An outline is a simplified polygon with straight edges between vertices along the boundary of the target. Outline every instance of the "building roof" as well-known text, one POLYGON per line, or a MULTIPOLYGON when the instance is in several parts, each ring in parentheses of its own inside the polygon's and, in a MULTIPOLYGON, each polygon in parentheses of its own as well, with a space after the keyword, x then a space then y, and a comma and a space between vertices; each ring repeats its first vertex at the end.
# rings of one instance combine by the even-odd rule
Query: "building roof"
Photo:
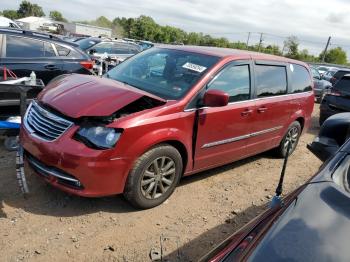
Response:
POLYGON ((82 23, 73 23, 76 25, 85 27, 98 29, 103 30, 113 31, 111 30, 113 29, 109 28, 96 26, 82 23))
POLYGON ((40 17, 30 16, 29 17, 21 18, 22 19, 17 19, 17 21, 26 23, 43 22, 53 22, 53 20, 49 18, 44 17, 40 17))

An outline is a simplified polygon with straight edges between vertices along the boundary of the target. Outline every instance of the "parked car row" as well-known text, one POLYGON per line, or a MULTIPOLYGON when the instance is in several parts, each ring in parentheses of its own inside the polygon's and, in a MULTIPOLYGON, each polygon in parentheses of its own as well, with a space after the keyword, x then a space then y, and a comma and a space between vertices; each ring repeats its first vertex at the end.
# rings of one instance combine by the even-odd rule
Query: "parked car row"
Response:
MULTIPOLYGON (((143 209, 155 207, 170 197, 182 177, 251 156, 272 149, 282 158, 294 152, 301 134, 309 127, 315 97, 320 102, 320 125, 324 122, 319 135, 308 148, 323 161, 329 159, 316 176, 286 197, 280 204, 270 209, 240 230, 203 258, 203 261, 265 260, 276 261, 284 260, 315 261, 346 260, 348 256, 347 245, 349 209, 350 145, 349 140, 350 114, 332 115, 350 110, 350 76, 345 69, 317 70, 302 62, 275 56, 219 48, 174 46, 161 46, 143 51, 149 43, 144 42, 145 47, 130 39, 120 41, 97 38, 77 40, 79 46, 45 34, 13 29, 0 29, 0 64, 10 69, 18 76, 28 76, 32 70, 48 85, 28 107, 21 130, 20 139, 28 166, 51 185, 71 194, 92 197, 121 194, 135 207, 143 209), (88 54, 98 61, 106 52, 110 56, 117 56, 126 61, 108 72, 102 79, 90 76, 93 63, 88 54), (326 75, 336 79, 333 84, 323 79, 326 75)), ((18 104, 17 98, 5 93, 0 105, 8 106, 18 104)))
POLYGON ((320 102, 325 91, 331 87, 333 85, 328 81, 323 79, 323 78, 320 73, 315 67, 311 67, 312 75, 313 75, 314 89, 314 93, 316 101, 317 102, 319 103, 320 102))

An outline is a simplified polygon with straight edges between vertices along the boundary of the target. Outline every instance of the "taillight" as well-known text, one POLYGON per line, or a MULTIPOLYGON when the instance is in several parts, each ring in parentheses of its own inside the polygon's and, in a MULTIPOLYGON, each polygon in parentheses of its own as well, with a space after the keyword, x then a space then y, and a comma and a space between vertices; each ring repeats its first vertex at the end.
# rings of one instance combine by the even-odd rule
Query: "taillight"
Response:
POLYGON ((92 70, 93 68, 93 66, 94 62, 92 61, 81 61, 80 63, 84 68, 88 70, 92 70))
POLYGON ((326 89, 324 93, 326 95, 341 96, 341 94, 338 90, 331 88, 327 89, 326 89))

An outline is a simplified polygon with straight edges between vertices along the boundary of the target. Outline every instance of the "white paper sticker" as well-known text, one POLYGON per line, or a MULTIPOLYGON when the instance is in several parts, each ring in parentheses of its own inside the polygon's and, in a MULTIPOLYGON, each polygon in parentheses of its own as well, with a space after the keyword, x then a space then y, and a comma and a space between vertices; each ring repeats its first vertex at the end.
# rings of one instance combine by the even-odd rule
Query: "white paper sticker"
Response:
POLYGON ((293 73, 294 72, 294 68, 293 64, 290 64, 290 69, 293 73))
POLYGON ((188 63, 185 63, 182 67, 187 69, 201 73, 207 69, 208 68, 199 65, 187 62, 188 63))

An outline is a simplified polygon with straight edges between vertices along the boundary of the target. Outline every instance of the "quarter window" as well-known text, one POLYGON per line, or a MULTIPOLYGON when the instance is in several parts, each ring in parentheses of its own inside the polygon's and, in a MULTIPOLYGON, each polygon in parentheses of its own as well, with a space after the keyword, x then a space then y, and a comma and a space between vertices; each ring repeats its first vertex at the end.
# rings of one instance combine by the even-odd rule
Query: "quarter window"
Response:
MULTIPOLYGON (((296 64, 292 64, 291 68, 293 68, 291 75, 292 83, 291 93, 298 93, 302 92, 311 91, 312 89, 312 81, 310 75, 308 71, 305 67, 296 64)), ((314 77, 316 76, 320 77, 319 73, 315 69, 315 73, 313 70, 314 77)))
POLYGON ((250 74, 249 65, 229 65, 220 72, 208 86, 208 89, 216 89, 221 90, 229 94, 229 102, 233 102, 247 100, 250 98, 250 74))
POLYGON ((67 48, 60 45, 58 45, 56 44, 55 46, 59 56, 68 56, 70 53, 70 49, 67 48))
POLYGON ((256 65, 255 70, 256 77, 257 97, 268 97, 273 96, 282 95, 287 93, 287 82, 286 67, 282 66, 262 65, 256 65))
POLYGON ((44 45, 44 56, 47 57, 52 57, 56 56, 56 55, 53 48, 51 43, 45 42, 44 45))

